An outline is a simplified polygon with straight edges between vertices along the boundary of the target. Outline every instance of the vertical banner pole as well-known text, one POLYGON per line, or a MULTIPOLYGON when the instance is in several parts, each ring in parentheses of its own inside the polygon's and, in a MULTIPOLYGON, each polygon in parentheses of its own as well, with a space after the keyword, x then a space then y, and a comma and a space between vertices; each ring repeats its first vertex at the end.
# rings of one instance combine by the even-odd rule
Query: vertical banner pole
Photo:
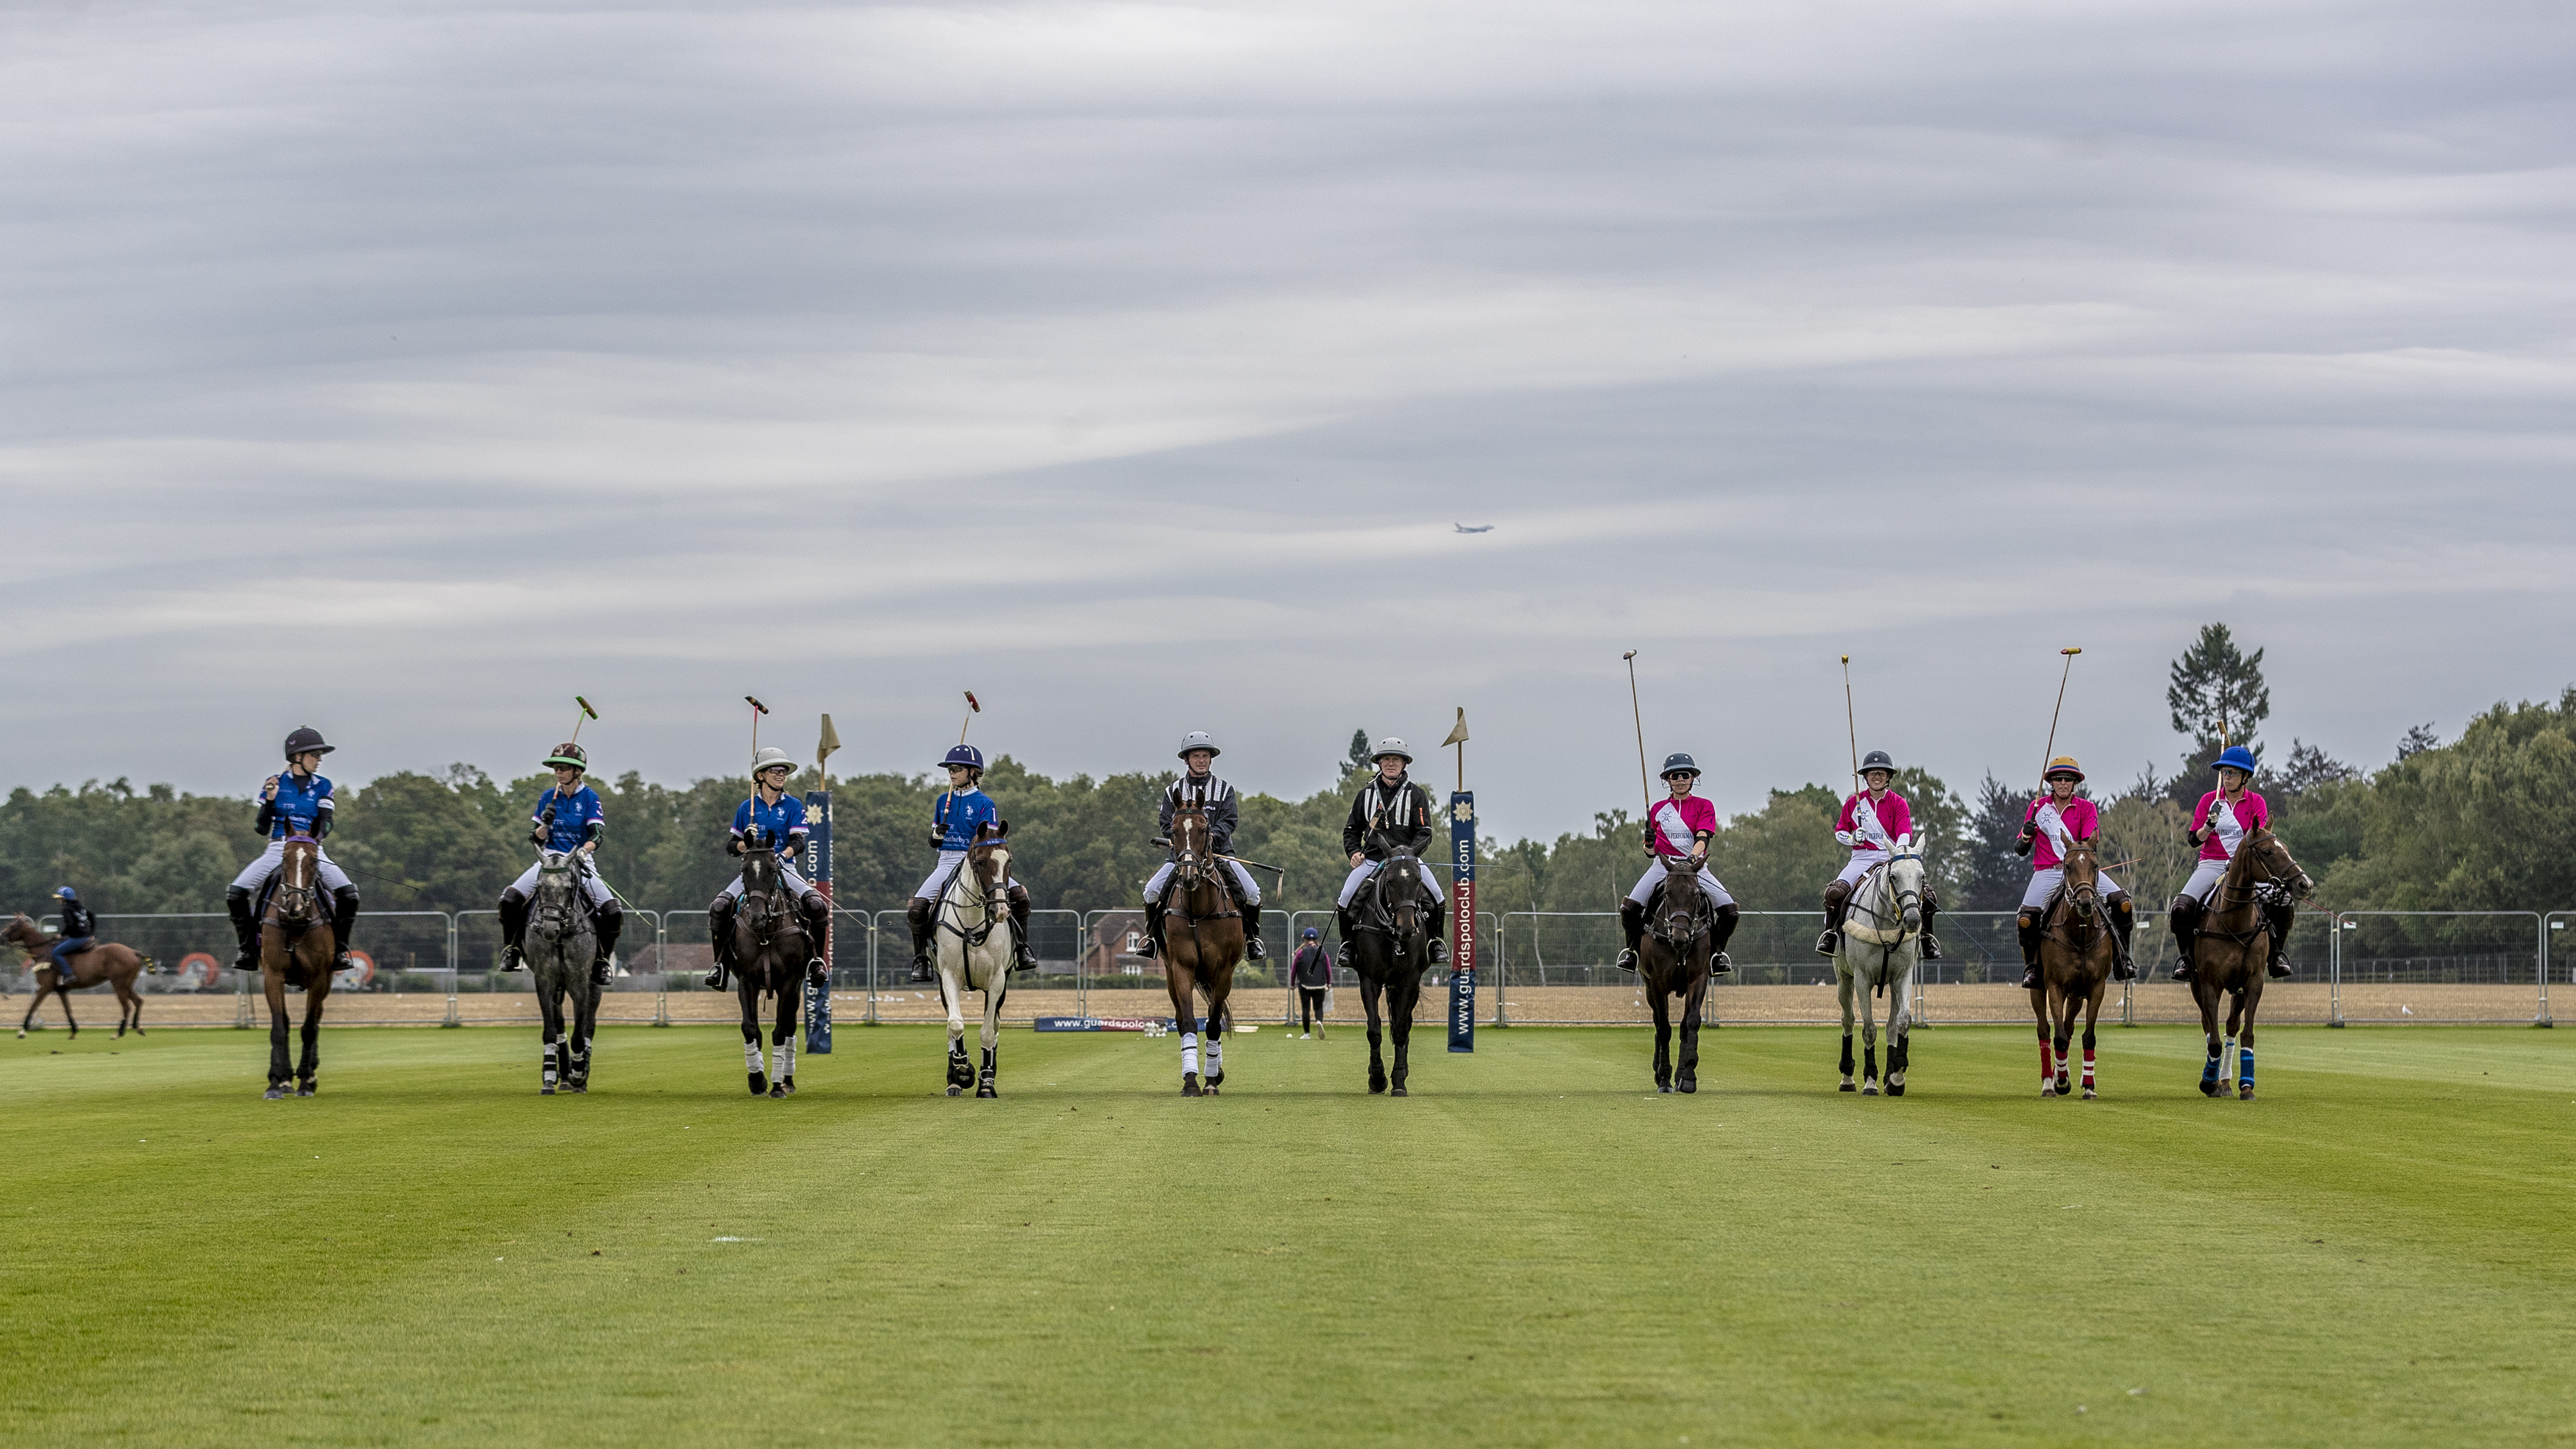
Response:
POLYGON ((817 755, 819 789, 806 792, 810 881, 828 903, 821 955, 827 966, 825 983, 806 985, 806 1053, 815 1055, 832 1053, 832 977, 836 970, 837 910, 833 908, 833 834, 827 758, 840 744, 828 713, 822 716, 817 755))
POLYGON ((1476 959, 1475 864, 1477 837, 1473 795, 1464 789, 1463 764, 1464 745, 1469 737, 1462 707, 1458 708, 1456 725, 1444 743, 1457 749, 1457 786, 1450 804, 1452 881, 1450 896, 1451 980, 1448 1050, 1453 1053, 1474 1052, 1476 959))

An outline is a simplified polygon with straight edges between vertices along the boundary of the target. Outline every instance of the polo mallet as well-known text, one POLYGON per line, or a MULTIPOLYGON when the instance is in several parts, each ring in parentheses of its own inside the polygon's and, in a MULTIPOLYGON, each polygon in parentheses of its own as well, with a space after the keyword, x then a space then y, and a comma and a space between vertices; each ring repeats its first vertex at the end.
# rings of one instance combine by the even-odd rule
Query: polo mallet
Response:
POLYGON ((768 707, 754 696, 746 695, 745 699, 754 712, 751 720, 753 759, 757 761, 759 747, 757 743, 759 718, 769 712, 768 707))
POLYGON ((579 711, 571 738, 571 742, 577 744, 579 731, 585 719, 595 722, 599 717, 595 710, 584 697, 576 695, 576 701, 579 711))
POLYGON ((2081 647, 2070 647, 2059 650, 2065 661, 2061 677, 2061 687, 2053 713, 2047 746, 2043 758, 2043 785, 2045 785, 2048 762, 2054 758, 2054 735, 2058 726, 2068 677, 2071 673, 2072 658, 2082 653, 2081 647))
POLYGON ((1849 670, 1850 656, 1844 653, 1841 658, 1846 688, 1847 722, 1847 733, 1849 737, 1852 769, 1852 779, 1855 791, 1859 790, 1860 778, 1857 762, 1856 731, 1856 715, 1853 704, 1849 670))
POLYGON ((980 712, 980 704, 971 690, 963 692, 969 712, 963 717, 959 742, 960 746, 964 744, 974 716, 980 712))
POLYGON ((1653 805, 1642 738, 1642 721, 1633 662, 1638 650, 1625 651, 1622 657, 1626 661, 1630 677, 1632 696, 1632 719, 1635 725, 1640 773, 1641 795, 1647 820, 1647 828, 1651 830, 1653 805))

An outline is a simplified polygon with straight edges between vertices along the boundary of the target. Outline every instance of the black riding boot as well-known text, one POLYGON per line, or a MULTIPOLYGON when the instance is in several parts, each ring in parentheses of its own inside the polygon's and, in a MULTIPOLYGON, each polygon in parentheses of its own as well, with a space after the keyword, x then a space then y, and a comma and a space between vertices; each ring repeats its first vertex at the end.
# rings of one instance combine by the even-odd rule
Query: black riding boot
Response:
POLYGON ((1712 927, 1711 977, 1732 973, 1734 969, 1726 947, 1740 920, 1740 908, 1731 902, 1717 907, 1712 927))
POLYGON ((2017 918, 2017 938, 2026 970, 2020 986, 2025 990, 2037 990, 2042 986, 2040 952, 2045 926, 2038 912, 2025 910, 2017 918))
POLYGON ((1164 908, 1160 898, 1148 897, 1144 906, 1144 926, 1141 933, 1143 940, 1139 954, 1146 959, 1160 959, 1165 948, 1161 938, 1164 921, 1164 908))
POLYGON ((1634 972, 1638 970, 1639 954, 1644 927, 1645 906, 1630 899, 1622 898, 1618 907, 1625 945, 1615 962, 1619 969, 1634 972))
POLYGON ((2202 909, 2199 901, 2188 895, 2177 895, 2169 908, 2168 924, 2175 943, 2177 962, 2170 979, 2187 983, 2194 980, 2192 952, 2194 933, 2202 909))
POLYGON ((1337 906, 1336 915, 1339 944, 1336 951, 1336 964, 1346 969, 1352 968, 1354 964, 1353 944, 1354 930, 1349 908, 1337 906))
POLYGON ((1030 941, 1029 920, 1031 901, 1025 887, 1015 882, 1010 887, 1008 903, 1014 952, 1014 969, 1023 972, 1036 972, 1039 964, 1030 941))
POLYGON ((2267 977, 2272 980, 2285 980, 2293 977, 2293 970, 2286 964, 2285 956, 2288 937, 2295 918, 2295 906, 2267 907, 2265 914, 2271 933, 2266 969, 2267 977))
POLYGON ((1248 902, 1238 899, 1237 904, 1242 916, 1246 945, 1246 954, 1248 959, 1265 959, 1268 954, 1261 935, 1262 921, 1262 910, 1258 902, 1248 902))
POLYGON ((1839 880, 1826 887, 1823 899, 1825 927, 1815 946, 1816 953, 1830 958, 1838 953, 1845 908, 1852 888, 1839 880))
POLYGON ((915 985, 933 980, 932 955, 935 937, 935 905, 930 899, 916 896, 907 902, 906 915, 914 949, 911 980, 915 985))
POLYGON ((1429 961, 1435 964, 1443 964, 1449 962, 1450 954, 1445 928, 1446 910, 1445 903, 1435 903, 1430 908, 1425 926, 1429 961))
POLYGON ((333 908, 332 925, 334 941, 334 971, 346 969, 352 964, 349 953, 349 945, 355 920, 359 912, 360 898, 357 888, 353 885, 341 887, 333 893, 333 908))
POLYGON ((731 895, 720 895, 711 904, 708 911, 711 950, 714 958, 714 967, 703 981, 708 990, 724 990, 727 974, 732 965, 731 956, 736 900, 731 895))
POLYGON ((497 909, 503 944, 498 970, 504 972, 524 971, 523 940, 527 922, 529 901, 513 888, 504 891, 498 902, 497 909))
POLYGON ((808 891, 799 901, 809 944, 808 983, 828 987, 831 979, 832 964, 827 955, 831 904, 819 891, 808 891))
POLYGON ((1934 918, 1938 910, 1938 901, 1931 887, 1927 883, 1920 896, 1922 930, 1919 942, 1919 954, 1922 959, 1936 961, 1943 959, 1940 944, 1933 932, 1934 918))
POLYGON ((248 888, 232 887, 226 892, 226 908, 237 937, 238 953, 234 970, 255 970, 259 968, 259 923, 253 913, 254 897, 248 888))
POLYGON ((2135 924, 2135 909, 2130 897, 2123 892, 2107 898, 2117 950, 2113 970, 2113 980, 2127 981, 2136 979, 2136 971, 2132 955, 2131 942, 2135 924))
POLYGON ((595 938, 595 957, 592 967, 592 979, 595 985, 605 986, 610 983, 613 973, 613 951, 622 932, 624 913, 618 901, 613 897, 593 913, 592 922, 595 938))

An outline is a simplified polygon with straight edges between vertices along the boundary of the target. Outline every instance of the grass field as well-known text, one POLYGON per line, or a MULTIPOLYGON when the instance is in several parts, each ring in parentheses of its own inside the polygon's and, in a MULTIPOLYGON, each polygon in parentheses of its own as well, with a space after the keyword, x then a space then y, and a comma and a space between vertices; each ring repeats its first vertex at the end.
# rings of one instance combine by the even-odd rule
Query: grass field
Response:
POLYGON ((1918 1036, 1912 1091, 1900 1101, 1835 1094, 1832 1034, 1786 1028, 1712 1032, 1699 1097, 1654 1096, 1642 1031, 1485 1031, 1475 1056, 1419 1055, 1411 1100, 1365 1097, 1360 1033, 1301 1043, 1268 1029, 1230 1044, 1226 1096, 1180 1098, 1176 1039, 1007 1035, 1000 1101, 946 1100, 933 1030, 844 1030, 786 1103, 747 1098, 731 1029, 607 1032, 592 1096, 539 1098, 534 1030, 350 1030, 326 1034, 321 1097, 263 1102, 264 1032, 35 1035, 0 1052, 9 1212, 0 1439, 21 1443, 595 1443, 1220 1444, 2571 1443, 2576 1032, 2432 1028, 2268 1031, 2253 1104, 2199 1097, 2197 1034, 2163 1028, 2107 1032, 2100 1102, 2039 1101, 2029 1032, 1951 1027, 1918 1036))

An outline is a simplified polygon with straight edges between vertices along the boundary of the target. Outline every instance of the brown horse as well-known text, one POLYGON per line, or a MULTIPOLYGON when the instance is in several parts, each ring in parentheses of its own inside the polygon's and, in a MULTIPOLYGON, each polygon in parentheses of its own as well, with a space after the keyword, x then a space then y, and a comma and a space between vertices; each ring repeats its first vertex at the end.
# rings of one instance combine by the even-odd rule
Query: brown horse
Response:
POLYGON ((69 960, 69 979, 50 961, 51 944, 40 926, 21 912, 0 930, 0 939, 19 946, 26 952, 37 988, 17 1035, 23 1039, 33 1024, 37 1010, 49 992, 61 997, 71 1037, 77 1038, 78 1026, 72 1014, 69 992, 105 982, 113 987, 121 1009, 116 1035, 121 1038, 129 1027, 139 1035, 144 1032, 139 1022, 141 998, 134 984, 138 973, 159 971, 152 960, 119 943, 102 943, 73 954, 69 960))
POLYGON ((1686 861, 1669 867, 1650 900, 1651 910, 1639 942, 1639 977, 1651 1004, 1655 1032, 1654 1073, 1658 1093, 1695 1093, 1701 1027, 1714 956, 1736 916, 1733 906, 1721 911, 1707 895, 1694 864, 1686 861), (1682 998, 1678 1071, 1672 1056, 1673 1025, 1670 998, 1682 998))
POLYGON ((2096 1099, 2096 1029, 2101 1004, 2118 957, 2117 941, 2100 893, 2098 855, 2091 837, 2072 840, 2063 863, 2063 882, 2043 922, 2038 949, 2042 980, 2030 994, 2039 1036, 2044 1098, 2071 1095, 2068 1056, 2078 1007, 2084 1013, 2082 1095, 2087 1100, 2096 1099))
POLYGON ((2243 1101, 2255 1097, 2254 1026, 2273 941, 2275 910, 2312 891, 2313 883, 2268 828, 2257 828, 2245 836, 2192 932, 2193 993, 2201 1015, 2208 1056, 2200 1084, 2205 1097, 2225 1095, 2227 1046, 2241 1041, 2236 1095, 2243 1101), (2222 1038, 2217 1006, 2222 992, 2233 997, 2222 1038))
POLYGON ((319 1025, 331 986, 335 950, 331 910, 317 882, 318 843, 310 836, 297 835, 287 838, 275 877, 275 888, 260 921, 259 955, 265 997, 271 1016, 271 1052, 266 1099, 283 1099, 290 1075, 298 1081, 294 1095, 307 1098, 316 1094, 319 1025), (290 984, 302 987, 305 997, 301 1058, 290 1073, 286 991, 290 984))
POLYGON ((1213 853, 1208 823, 1202 806, 1188 805, 1175 810, 1168 835, 1176 860, 1174 874, 1162 908, 1167 985, 1182 1043, 1183 1096, 1217 1095, 1224 1079, 1221 1042, 1230 1020, 1227 1009, 1234 973, 1244 955, 1246 940, 1242 915, 1224 878, 1225 864, 1213 853), (1195 995, 1204 990, 1207 1000, 1204 1041, 1205 1073, 1200 1072, 1201 1040, 1195 995))

